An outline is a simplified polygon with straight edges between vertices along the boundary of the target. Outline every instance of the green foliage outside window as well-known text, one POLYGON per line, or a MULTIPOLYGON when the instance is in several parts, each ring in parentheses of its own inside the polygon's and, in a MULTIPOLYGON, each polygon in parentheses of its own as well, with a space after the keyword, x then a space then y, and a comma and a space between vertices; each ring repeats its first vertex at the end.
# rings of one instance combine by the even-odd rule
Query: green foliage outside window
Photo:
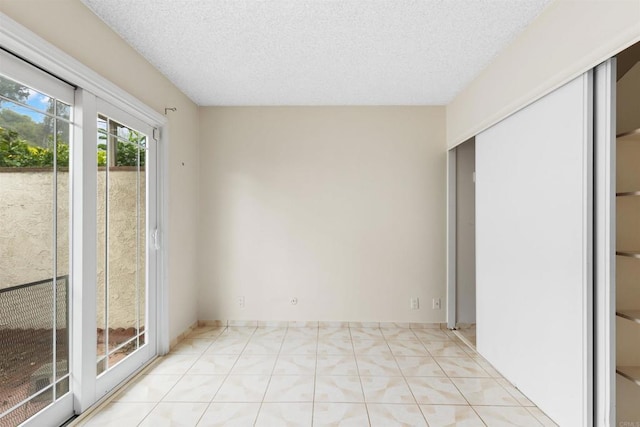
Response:
MULTIPOLYGON (((0 167, 14 167, 18 168, 31 167, 52 167, 54 160, 54 150, 51 136, 48 137, 47 147, 35 145, 22 138, 18 132, 0 127, 0 167)), ((138 139, 145 138, 140 135, 132 135, 130 139, 134 139, 133 143, 117 141, 115 166, 138 166, 138 139)), ((69 145, 58 139, 56 146, 56 162, 59 167, 69 167, 69 145)), ((107 144, 98 144, 97 159, 97 165, 103 167, 107 165, 107 144)), ((140 160, 140 166, 144 166, 145 158, 145 150, 141 148, 139 152, 140 160)))
MULTIPOLYGON (((49 147, 45 148, 30 144, 19 136, 18 132, 5 129, 0 126, 0 167, 48 167, 53 166, 54 156, 54 150, 52 141, 49 142, 49 147)), ((56 162, 59 167, 68 167, 69 161, 69 146, 60 141, 56 146, 56 162)))
MULTIPOLYGON (((116 146, 116 155, 115 166, 137 166, 138 162, 138 146, 134 143, 129 143, 119 140, 118 139, 116 146)), ((97 155, 98 159, 98 166, 106 166, 107 160, 107 148, 106 144, 98 144, 98 151, 97 155)), ((140 159, 140 166, 145 166, 145 153, 144 149, 140 149, 139 153, 140 159)))

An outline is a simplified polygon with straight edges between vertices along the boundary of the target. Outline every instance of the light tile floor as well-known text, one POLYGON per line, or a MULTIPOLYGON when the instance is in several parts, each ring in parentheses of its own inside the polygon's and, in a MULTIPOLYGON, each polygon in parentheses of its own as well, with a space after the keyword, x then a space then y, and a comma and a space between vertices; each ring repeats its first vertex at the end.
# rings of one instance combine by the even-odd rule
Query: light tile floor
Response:
POLYGON ((345 328, 265 327, 202 327, 195 330, 168 355, 158 360, 146 373, 124 388, 103 408, 85 422, 85 426, 308 426, 553 426, 553 422, 484 360, 449 331, 437 329, 419 329, 360 327, 345 328))

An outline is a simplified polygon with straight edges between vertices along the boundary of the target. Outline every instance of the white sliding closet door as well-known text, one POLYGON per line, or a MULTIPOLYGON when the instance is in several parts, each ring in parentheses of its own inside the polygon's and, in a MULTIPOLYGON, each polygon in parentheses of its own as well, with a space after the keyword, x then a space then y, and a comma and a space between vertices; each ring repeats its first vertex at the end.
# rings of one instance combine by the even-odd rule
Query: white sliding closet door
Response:
POLYGON ((592 169, 592 74, 588 72, 480 134, 476 139, 477 311, 477 340, 479 352, 557 423, 563 427, 592 425, 592 169))

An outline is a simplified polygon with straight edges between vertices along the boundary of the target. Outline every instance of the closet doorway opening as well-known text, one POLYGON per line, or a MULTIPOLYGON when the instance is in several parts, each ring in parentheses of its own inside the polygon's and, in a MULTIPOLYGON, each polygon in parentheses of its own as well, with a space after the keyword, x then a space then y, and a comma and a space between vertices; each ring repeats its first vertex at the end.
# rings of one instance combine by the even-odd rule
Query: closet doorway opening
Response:
POLYGON ((447 325, 449 329, 455 330, 457 335, 469 345, 475 348, 476 344, 476 252, 475 241, 476 237, 475 208, 475 138, 471 138, 449 151, 449 212, 448 216, 449 228, 448 232, 449 252, 448 298, 447 325))
POLYGON ((616 154, 615 201, 615 252, 615 313, 616 382, 615 403, 618 424, 640 420, 640 409, 637 404, 640 400, 640 284, 637 280, 640 276, 640 105, 640 42, 617 54, 616 91, 616 140, 614 149, 616 154))

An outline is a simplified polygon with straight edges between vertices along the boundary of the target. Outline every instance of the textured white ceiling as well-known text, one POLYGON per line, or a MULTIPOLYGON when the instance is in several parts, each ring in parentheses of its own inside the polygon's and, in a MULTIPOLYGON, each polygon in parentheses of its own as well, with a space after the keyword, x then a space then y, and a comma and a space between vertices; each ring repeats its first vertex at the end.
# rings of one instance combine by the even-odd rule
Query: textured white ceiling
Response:
POLYGON ((549 4, 551 0, 190 0, 81 0, 98 16, 196 103, 203 106, 216 105, 446 105, 459 92, 549 4))

